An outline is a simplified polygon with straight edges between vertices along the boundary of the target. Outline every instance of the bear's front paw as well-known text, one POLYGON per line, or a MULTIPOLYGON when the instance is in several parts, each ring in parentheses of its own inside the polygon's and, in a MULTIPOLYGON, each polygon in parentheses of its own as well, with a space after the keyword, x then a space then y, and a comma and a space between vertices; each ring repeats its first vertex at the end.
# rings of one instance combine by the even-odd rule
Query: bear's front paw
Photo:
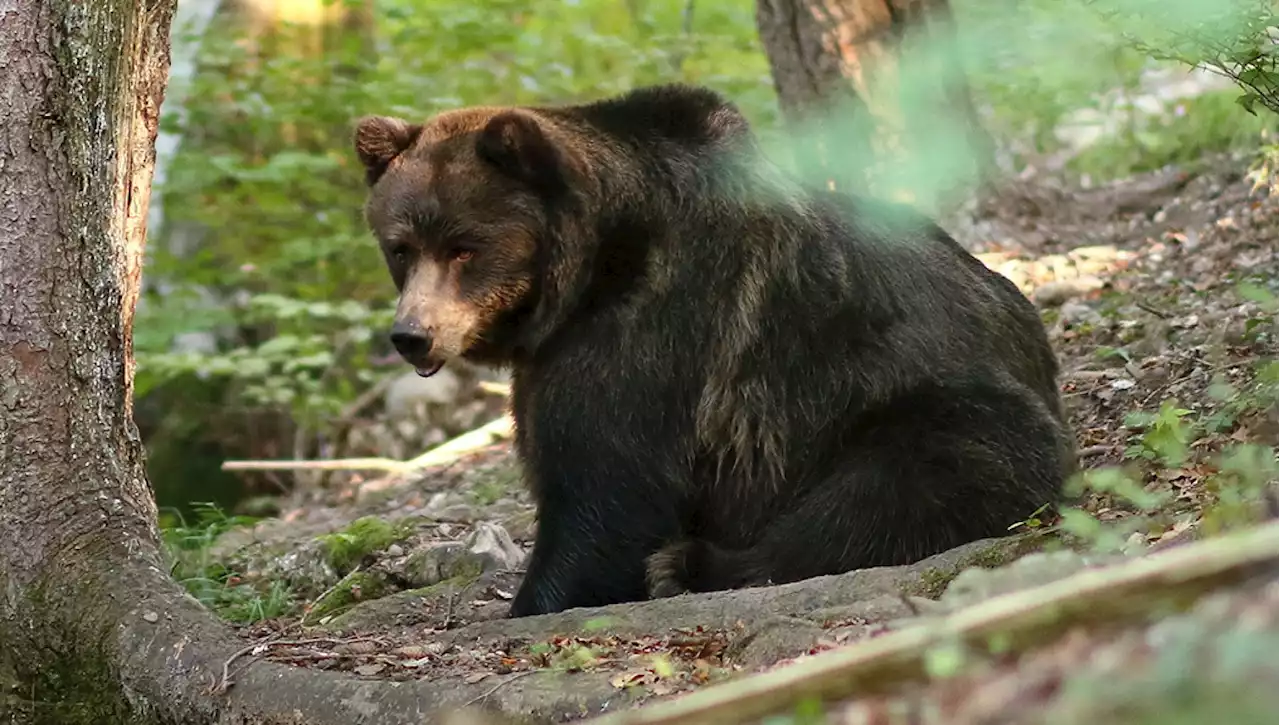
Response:
POLYGON ((689 592, 690 568, 692 558, 695 554, 696 544, 690 541, 685 541, 666 546, 646 559, 646 582, 649 598, 654 599, 669 597, 689 592))

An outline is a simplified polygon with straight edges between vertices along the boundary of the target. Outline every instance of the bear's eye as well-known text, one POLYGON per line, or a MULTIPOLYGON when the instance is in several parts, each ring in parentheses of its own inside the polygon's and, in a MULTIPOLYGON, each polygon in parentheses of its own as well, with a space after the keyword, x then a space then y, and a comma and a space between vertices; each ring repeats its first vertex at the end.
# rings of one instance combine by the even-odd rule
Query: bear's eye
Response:
POLYGON ((392 257, 398 264, 404 264, 408 261, 410 254, 409 246, 401 244, 394 247, 391 252, 392 257))
POLYGON ((450 254, 451 258, 455 261, 462 262, 466 262, 474 257, 474 251, 469 249, 459 248, 454 248, 450 254))

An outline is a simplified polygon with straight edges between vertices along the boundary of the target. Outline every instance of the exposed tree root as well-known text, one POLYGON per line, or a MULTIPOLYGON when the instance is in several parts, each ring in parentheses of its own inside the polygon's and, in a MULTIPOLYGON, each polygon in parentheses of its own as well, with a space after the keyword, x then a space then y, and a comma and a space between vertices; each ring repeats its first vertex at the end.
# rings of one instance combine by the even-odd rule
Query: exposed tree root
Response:
POLYGON ((1170 606, 1183 606, 1209 589, 1265 572, 1275 574, 1280 546, 1280 526, 1274 521, 1246 531, 1189 545, 1103 569, 1086 571, 1047 585, 998 597, 978 606, 849 647, 819 655, 809 661, 716 686, 667 702, 589 720, 600 725, 699 723, 743 723, 785 709, 806 697, 835 699, 881 691, 923 674, 925 654, 932 645, 945 641, 979 644, 996 635, 1020 649, 1044 642, 1079 624, 1124 620, 1170 606))

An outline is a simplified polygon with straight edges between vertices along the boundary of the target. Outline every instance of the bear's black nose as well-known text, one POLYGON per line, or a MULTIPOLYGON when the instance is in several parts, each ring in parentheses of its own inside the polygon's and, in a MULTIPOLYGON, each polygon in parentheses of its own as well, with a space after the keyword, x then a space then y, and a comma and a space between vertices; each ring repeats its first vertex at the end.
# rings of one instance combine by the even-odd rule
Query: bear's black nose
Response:
POLYGON ((432 329, 425 329, 415 321, 398 320, 394 323, 390 335, 390 340, 400 355, 412 364, 419 364, 429 353, 433 344, 432 329))

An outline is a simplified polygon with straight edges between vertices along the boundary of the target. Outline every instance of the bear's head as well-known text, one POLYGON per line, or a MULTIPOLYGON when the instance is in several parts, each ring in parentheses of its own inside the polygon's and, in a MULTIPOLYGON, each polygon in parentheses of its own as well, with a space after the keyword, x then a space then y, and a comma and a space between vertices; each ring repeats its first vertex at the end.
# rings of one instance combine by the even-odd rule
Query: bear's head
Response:
POLYGON ((436 373, 448 360, 464 357, 486 363, 504 363, 510 356, 521 317, 532 310, 541 284, 542 253, 552 220, 548 219, 549 201, 567 191, 576 163, 565 146, 552 138, 556 132, 548 122, 526 109, 469 108, 440 115, 421 125, 390 117, 366 117, 358 122, 354 146, 364 166, 370 190, 365 212, 400 295, 390 339, 402 357, 424 377, 436 373))
POLYGON ((735 109, 709 90, 684 87, 656 87, 584 105, 555 108, 473 107, 441 113, 422 125, 382 115, 360 119, 353 140, 370 188, 365 213, 400 295, 391 339, 399 353, 425 377, 452 359, 462 357, 485 364, 510 363, 522 351, 530 352, 579 306, 600 301, 591 277, 607 278, 611 293, 643 276, 656 225, 668 224, 672 209, 687 208, 678 191, 680 168, 701 174, 703 153, 725 139, 742 137, 747 125, 735 109), (686 162, 672 163, 672 157, 683 154, 686 162))

